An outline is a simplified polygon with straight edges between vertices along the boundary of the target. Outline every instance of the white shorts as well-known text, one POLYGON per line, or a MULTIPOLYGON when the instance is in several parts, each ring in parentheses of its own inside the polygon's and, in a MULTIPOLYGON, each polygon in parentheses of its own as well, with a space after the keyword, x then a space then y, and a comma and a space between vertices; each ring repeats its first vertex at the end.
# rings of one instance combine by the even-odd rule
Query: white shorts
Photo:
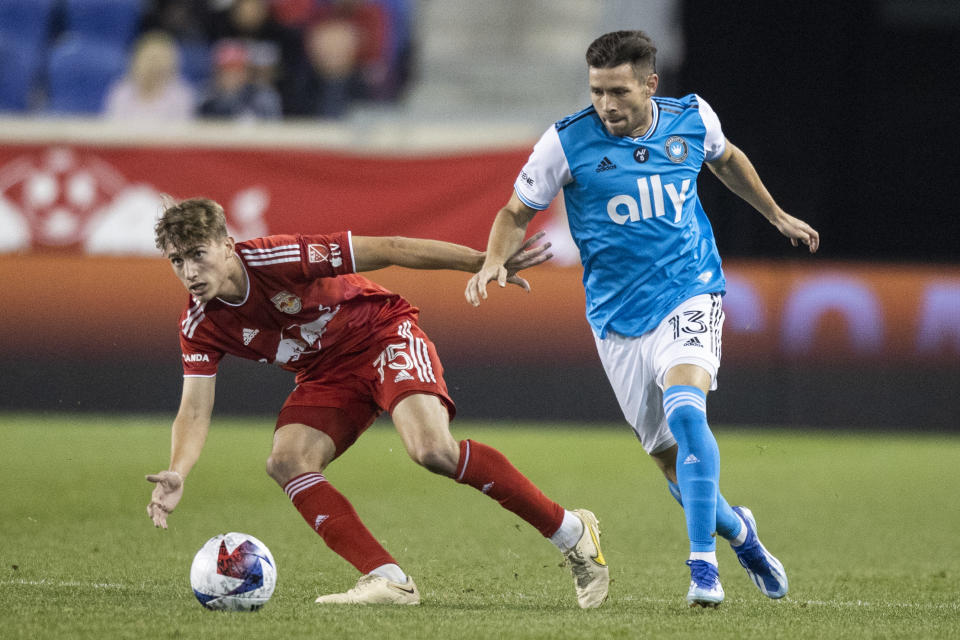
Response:
POLYGON ((655 453, 670 447, 676 442, 667 424, 663 409, 663 382, 666 372, 674 366, 681 364, 694 364, 706 370, 711 376, 711 390, 715 389, 721 353, 722 326, 724 319, 721 296, 717 294, 702 294, 686 300, 668 314, 656 328, 638 337, 625 336, 609 331, 605 339, 595 338, 598 352, 608 378, 626 419, 630 423, 646 452, 655 453))

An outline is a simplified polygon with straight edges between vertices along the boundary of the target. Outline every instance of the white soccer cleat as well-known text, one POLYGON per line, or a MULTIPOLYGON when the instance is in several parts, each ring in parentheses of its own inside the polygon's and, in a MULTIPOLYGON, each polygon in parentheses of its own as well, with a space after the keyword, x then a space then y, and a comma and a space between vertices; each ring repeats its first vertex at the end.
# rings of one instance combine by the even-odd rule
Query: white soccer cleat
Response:
POLYGON ((690 607, 700 606, 705 608, 709 607, 716 608, 723 602, 725 595, 718 576, 717 566, 702 560, 689 560, 685 563, 691 568, 691 581, 686 600, 690 607))
POLYGON ((598 520, 592 512, 584 509, 578 509, 573 511, 583 523, 584 530, 577 544, 565 554, 566 560, 570 567, 573 575, 579 607, 587 609, 599 607, 607 597, 609 585, 609 570, 599 544, 600 533, 598 520))
POLYGON ((419 592, 412 578, 408 576, 406 583, 402 584, 393 582, 383 577, 367 574, 359 579, 356 586, 343 593, 331 594, 318 597, 315 602, 321 604, 389 605, 420 605, 420 600, 419 592))

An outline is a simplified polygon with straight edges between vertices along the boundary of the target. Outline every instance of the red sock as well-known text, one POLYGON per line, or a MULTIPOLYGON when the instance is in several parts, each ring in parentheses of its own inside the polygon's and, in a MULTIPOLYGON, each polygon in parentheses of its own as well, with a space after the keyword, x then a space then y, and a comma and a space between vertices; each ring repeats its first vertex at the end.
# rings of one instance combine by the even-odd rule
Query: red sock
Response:
POLYGON ((514 513, 537 529, 546 537, 552 536, 559 528, 563 520, 564 512, 563 507, 549 499, 501 453, 493 448, 473 440, 464 440, 460 443, 460 456, 454 478, 458 483, 467 484, 496 500, 505 508, 514 513))
POLYGON ((287 482, 284 489, 298 511, 322 538, 328 547, 364 574, 384 564, 397 564, 394 559, 369 532, 348 500, 331 485, 321 473, 304 473, 287 482))

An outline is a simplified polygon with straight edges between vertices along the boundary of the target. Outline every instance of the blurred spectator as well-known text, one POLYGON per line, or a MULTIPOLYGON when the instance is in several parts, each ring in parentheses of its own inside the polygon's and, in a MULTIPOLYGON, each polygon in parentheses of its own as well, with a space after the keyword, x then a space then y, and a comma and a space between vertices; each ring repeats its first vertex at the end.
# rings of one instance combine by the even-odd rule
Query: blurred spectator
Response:
POLYGON ((353 22, 361 32, 361 42, 360 63, 366 76, 364 80, 374 99, 392 100, 398 97, 410 78, 413 53, 413 44, 411 40, 411 5, 414 0, 273 0, 271 4, 272 12, 277 21, 284 25, 304 31, 314 21, 340 17, 353 22))
POLYGON ((280 96, 272 86, 263 82, 257 82, 250 72, 250 56, 248 50, 241 42, 229 39, 220 41, 216 46, 214 52, 215 70, 212 86, 199 107, 198 114, 203 118, 256 119, 279 119, 282 113, 280 96))
POLYGON ((297 31, 281 25, 272 17, 268 0, 234 0, 228 8, 215 14, 211 24, 210 39, 214 42, 224 38, 242 41, 258 82, 270 82, 280 93, 285 111, 287 103, 293 101, 296 88, 296 78, 300 75, 304 64, 300 36, 297 31))
POLYGON ((108 117, 118 119, 187 120, 193 116, 196 102, 196 91, 181 77, 179 55, 176 43, 170 35, 161 31, 150 31, 141 36, 135 45, 126 76, 110 88, 105 103, 104 115, 108 117))
POLYGON ((271 11, 275 19, 283 25, 300 30, 305 27, 313 16, 314 11, 323 0, 272 0, 271 5, 271 11))
POLYGON ((316 7, 303 35, 305 52, 310 66, 302 81, 298 102, 292 110, 304 115, 315 115, 323 117, 341 117, 347 112, 351 104, 360 99, 378 99, 386 97, 388 83, 387 20, 381 5, 363 0, 332 0, 316 7))
POLYGON ((213 16, 212 0, 144 0, 145 8, 140 27, 142 31, 158 29, 168 32, 173 36, 179 45, 183 76, 195 87, 203 87, 209 81, 212 71, 209 36, 210 26, 213 16))
POLYGON ((160 29, 169 33, 180 43, 208 42, 210 26, 213 19, 213 10, 209 1, 201 0, 146 0, 143 16, 140 27, 142 31, 160 29))

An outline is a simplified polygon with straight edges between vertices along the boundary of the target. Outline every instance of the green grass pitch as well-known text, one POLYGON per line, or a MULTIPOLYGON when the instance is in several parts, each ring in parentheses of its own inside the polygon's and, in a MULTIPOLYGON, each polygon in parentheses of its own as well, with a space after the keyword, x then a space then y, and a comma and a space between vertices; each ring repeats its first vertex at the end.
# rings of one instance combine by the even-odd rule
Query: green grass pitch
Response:
POLYGON ((154 529, 144 510, 151 490, 143 475, 165 468, 169 447, 169 418, 0 415, 0 638, 666 638, 960 638, 960 502, 960 437, 716 428, 722 459, 722 490, 732 504, 745 503, 756 513, 762 540, 786 565, 792 591, 782 602, 765 599, 748 580, 725 543, 717 545, 726 602, 717 610, 689 610, 684 602, 688 579, 683 517, 663 481, 626 428, 454 423, 455 437, 471 437, 499 448, 550 496, 570 508, 588 507, 599 515, 612 582, 608 601, 599 610, 581 611, 576 606, 571 577, 558 552, 527 525, 478 492, 433 475, 410 462, 389 423, 379 422, 326 473, 421 587, 423 606, 403 608, 318 607, 313 597, 352 586, 358 575, 326 548, 263 471, 272 436, 272 420, 215 419, 206 448, 167 531, 154 529), (209 536, 231 530, 253 534, 269 545, 278 563, 279 584, 272 600, 259 612, 246 614, 206 611, 194 600, 187 577, 193 554, 209 536))

